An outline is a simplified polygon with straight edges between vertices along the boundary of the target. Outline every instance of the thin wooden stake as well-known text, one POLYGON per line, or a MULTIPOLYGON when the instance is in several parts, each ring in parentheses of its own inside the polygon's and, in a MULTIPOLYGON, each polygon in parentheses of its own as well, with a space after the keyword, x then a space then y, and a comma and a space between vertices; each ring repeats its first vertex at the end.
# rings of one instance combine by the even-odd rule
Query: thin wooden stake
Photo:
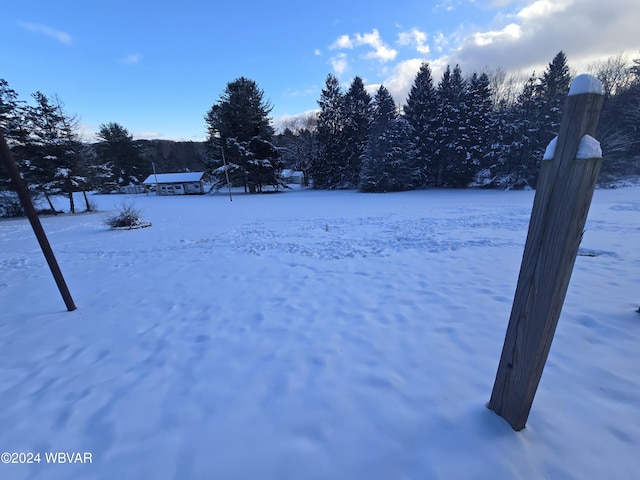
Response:
POLYGON ((75 305, 72 298, 43 228, 34 207, 28 190, 20 174, 12 154, 6 142, 2 129, 0 127, 0 159, 8 171, 14 187, 19 197, 26 215, 30 222, 40 246, 64 301, 68 311, 72 311, 76 309, 75 305))

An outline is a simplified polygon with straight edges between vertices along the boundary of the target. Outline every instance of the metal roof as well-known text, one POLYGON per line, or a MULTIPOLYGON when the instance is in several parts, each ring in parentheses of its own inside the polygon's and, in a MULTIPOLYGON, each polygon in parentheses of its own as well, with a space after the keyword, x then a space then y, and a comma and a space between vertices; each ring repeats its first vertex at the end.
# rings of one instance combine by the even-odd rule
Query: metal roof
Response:
POLYGON ((172 183, 193 182, 197 182, 201 181, 204 174, 204 172, 185 172, 183 173, 166 173, 152 174, 147 177, 142 183, 146 185, 150 185, 172 183))

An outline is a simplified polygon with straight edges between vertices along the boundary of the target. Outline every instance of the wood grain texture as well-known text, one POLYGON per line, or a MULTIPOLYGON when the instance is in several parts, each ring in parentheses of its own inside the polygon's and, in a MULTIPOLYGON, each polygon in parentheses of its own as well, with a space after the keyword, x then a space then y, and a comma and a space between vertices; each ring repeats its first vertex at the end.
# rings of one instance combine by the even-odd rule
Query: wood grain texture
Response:
POLYGON ((567 97, 553 160, 542 162, 528 233, 511 314, 495 381, 488 407, 502 417, 517 431, 525 427, 550 349, 583 233, 602 159, 576 159, 579 143, 585 133, 594 136, 602 107, 604 96, 590 93, 567 97))

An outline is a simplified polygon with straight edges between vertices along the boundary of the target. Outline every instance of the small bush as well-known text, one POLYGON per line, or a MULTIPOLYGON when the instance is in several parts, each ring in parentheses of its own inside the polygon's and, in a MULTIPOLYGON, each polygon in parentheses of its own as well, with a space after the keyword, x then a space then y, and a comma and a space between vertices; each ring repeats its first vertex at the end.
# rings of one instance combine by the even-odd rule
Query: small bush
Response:
POLYGON ((119 207, 119 213, 107 218, 105 221, 106 225, 112 228, 133 228, 140 227, 145 224, 140 215, 141 213, 140 209, 135 208, 133 204, 124 204, 119 207))

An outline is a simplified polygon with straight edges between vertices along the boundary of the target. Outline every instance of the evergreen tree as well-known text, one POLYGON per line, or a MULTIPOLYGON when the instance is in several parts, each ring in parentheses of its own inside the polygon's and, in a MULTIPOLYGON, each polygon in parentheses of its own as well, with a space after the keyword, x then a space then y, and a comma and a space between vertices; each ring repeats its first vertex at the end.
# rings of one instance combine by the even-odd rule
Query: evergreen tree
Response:
POLYGON ((496 135, 498 142, 494 150, 490 169, 493 176, 490 185, 519 188, 528 187, 535 188, 539 172, 540 163, 546 146, 557 133, 562 115, 562 110, 571 82, 565 54, 559 51, 541 77, 536 77, 535 73, 529 77, 515 103, 499 111, 498 127, 496 135))
POLYGON ((412 187, 412 169, 406 154, 410 144, 410 127, 406 119, 399 117, 395 103, 390 92, 382 85, 378 90, 374 100, 371 127, 366 149, 364 154, 359 187, 361 192, 382 192, 406 190, 412 187))
POLYGON ((344 97, 339 85, 338 80, 334 75, 328 74, 325 87, 318 102, 320 109, 318 119, 316 135, 318 146, 318 155, 313 160, 311 171, 314 188, 325 189, 343 188, 350 178, 346 161, 342 134, 345 123, 344 97))
POLYGON ((139 184, 148 173, 149 168, 143 166, 140 150, 133 139, 133 135, 123 126, 114 122, 99 125, 99 130, 96 136, 99 141, 95 146, 96 157, 95 176, 99 187, 104 190, 109 191, 132 184, 139 184))
POLYGON ((478 75, 474 73, 468 83, 467 102, 467 112, 465 120, 467 127, 467 135, 468 143, 465 148, 470 156, 470 162, 476 170, 487 168, 490 164, 489 159, 493 150, 492 145, 497 137, 496 126, 489 76, 485 73, 478 75))
POLYGON ((9 87, 8 83, 5 79, 0 79, 0 126, 3 130, 5 139, 10 147, 17 145, 23 145, 27 137, 27 133, 25 128, 24 109, 24 102, 19 100, 17 92, 9 87))
POLYGON ((476 170, 473 165, 470 152, 468 150, 470 141, 465 118, 467 113, 466 96, 466 83, 462 77, 461 69, 457 64, 453 71, 447 66, 437 90, 438 101, 437 118, 434 142, 435 151, 430 162, 430 172, 435 186, 459 187, 465 186, 473 180, 476 170))
POLYGON ((344 173, 344 177, 340 182, 340 186, 351 188, 357 188, 360 176, 362 158, 369 138, 369 130, 371 122, 371 97, 365 90, 363 81, 360 77, 356 76, 352 82, 349 89, 344 96, 344 108, 345 120, 342 135, 345 148, 344 157, 346 161, 346 167, 344 173))
POLYGON ((541 132, 540 140, 545 146, 558 132, 562 114, 562 109, 571 84, 571 77, 566 56, 561 50, 554 58, 543 74, 537 86, 537 93, 541 98, 543 121, 543 128, 541 132))
POLYGON ((503 125, 501 166, 495 172, 503 179, 497 183, 507 187, 523 188, 529 186, 534 187, 538 173, 541 158, 544 152, 544 148, 539 138, 539 132, 542 127, 542 98, 537 94, 538 82, 535 73, 530 76, 513 106, 507 113, 507 121, 503 125))
POLYGON ((408 95, 407 101, 404 107, 404 117, 408 123, 410 129, 411 149, 407 153, 414 164, 414 177, 413 182, 418 186, 425 186, 433 183, 432 179, 435 178, 432 162, 433 152, 433 142, 435 135, 435 121, 437 106, 437 96, 429 63, 423 63, 418 72, 408 95))
POLYGON ((26 123, 29 136, 22 153, 24 159, 23 168, 23 174, 31 188, 44 193, 53 211, 53 206, 49 198, 53 194, 65 193, 68 197, 70 204, 70 212, 75 214, 75 208, 73 192, 82 190, 86 184, 87 152, 85 146, 81 143, 77 134, 78 127, 76 118, 66 113, 60 99, 56 95, 51 99, 39 91, 33 94, 35 104, 27 107, 26 112, 26 123))
POLYGON ((217 103, 213 105, 205 117, 207 125, 207 149, 208 157, 206 164, 217 184, 226 182, 224 162, 228 164, 228 172, 232 183, 244 185, 245 191, 262 192, 265 185, 270 185, 278 189, 281 185, 280 176, 281 166, 278 150, 272 142, 274 133, 269 114, 273 108, 264 98, 264 93, 253 80, 242 77, 228 83, 217 103))
POLYGON ((519 114, 521 126, 519 134, 521 141, 521 147, 519 153, 519 164, 517 176, 528 185, 535 189, 539 173, 540 163, 546 147, 553 138, 557 135, 562 115, 562 109, 571 84, 571 78, 565 54, 561 51, 556 55, 543 74, 537 81, 530 80, 525 87, 518 101, 519 114))
MULTIPOLYGON (((0 126, 6 141, 10 148, 14 148, 14 156, 19 165, 20 161, 16 154, 15 147, 23 145, 26 137, 26 132, 24 128, 24 112, 22 102, 18 99, 18 95, 14 90, 10 88, 7 81, 0 78, 0 126)), ((0 215, 8 215, 6 216, 18 215, 22 213, 22 208, 16 194, 10 190, 12 190, 8 172, 6 172, 2 163, 0 163, 0 215)))

